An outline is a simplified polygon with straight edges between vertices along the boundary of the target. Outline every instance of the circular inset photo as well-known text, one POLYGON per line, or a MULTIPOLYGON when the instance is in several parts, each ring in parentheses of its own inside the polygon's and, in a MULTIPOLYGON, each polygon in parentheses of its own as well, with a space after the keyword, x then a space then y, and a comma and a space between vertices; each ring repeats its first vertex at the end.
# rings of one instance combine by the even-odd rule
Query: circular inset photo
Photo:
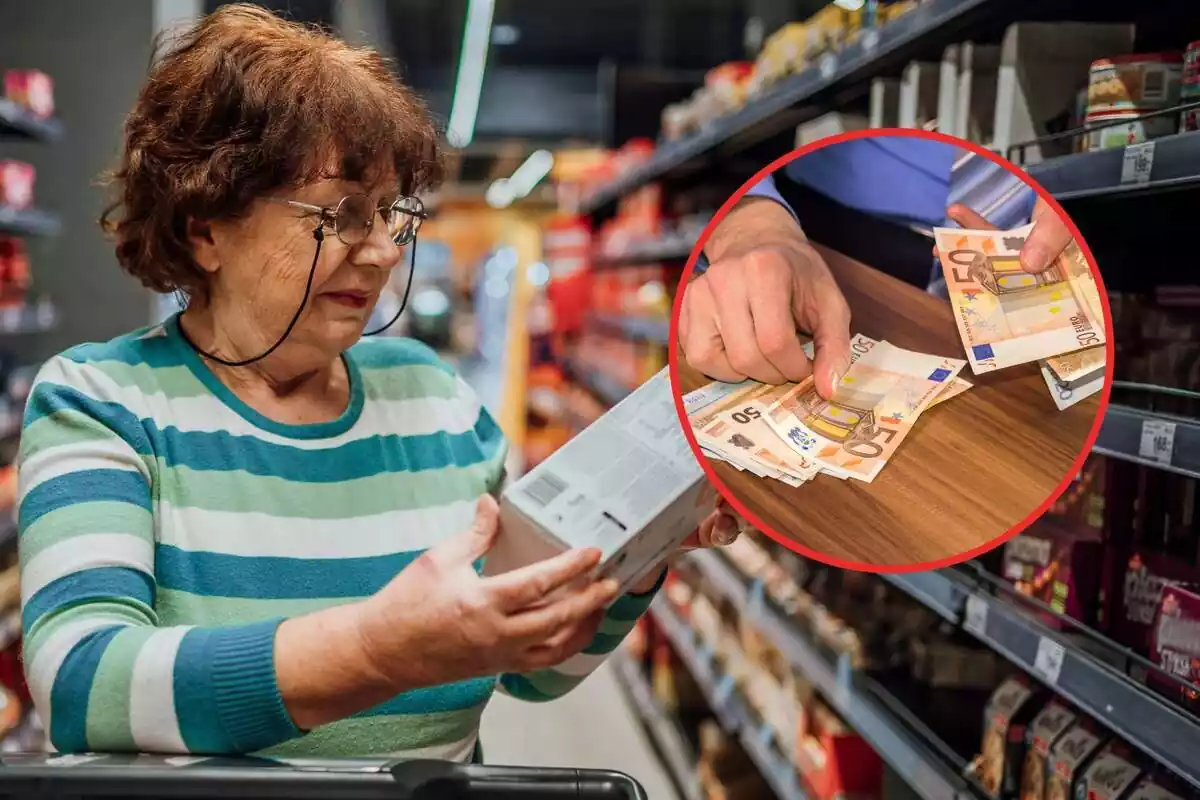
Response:
POLYGON ((1111 318, 1102 277, 1076 227, 1055 200, 1017 167, 973 143, 933 132, 884 128, 832 137, 790 153, 762 170, 729 198, 702 235, 677 292, 671 331, 671 379, 677 407, 691 447, 714 485, 747 521, 794 550, 839 567, 882 572, 934 569, 977 556, 1013 537, 1045 511, 1077 474, 1099 430, 1111 383, 1111 318))

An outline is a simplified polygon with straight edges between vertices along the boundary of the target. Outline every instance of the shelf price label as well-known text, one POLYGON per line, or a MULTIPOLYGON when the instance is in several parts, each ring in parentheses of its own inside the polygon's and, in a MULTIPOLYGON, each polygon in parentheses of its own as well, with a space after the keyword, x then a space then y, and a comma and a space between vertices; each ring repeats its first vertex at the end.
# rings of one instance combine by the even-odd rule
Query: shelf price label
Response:
POLYGON ((1162 420, 1148 420, 1143 420, 1139 453, 1142 458, 1168 465, 1172 462, 1176 423, 1162 420))
POLYGON ((1051 638, 1040 637, 1033 667, 1035 673, 1052 686, 1057 684, 1062 669, 1065 653, 1064 646, 1051 638))
POLYGON ((831 79, 837 70, 838 64, 837 56, 827 51, 819 60, 818 65, 820 74, 823 79, 827 80, 831 79))
POLYGON ((963 626, 966 631, 982 639, 986 634, 988 611, 988 605, 984 599, 973 594, 967 597, 964 612, 963 626))
POLYGON ((726 673, 718 681, 714 691, 714 700, 716 705, 723 708, 728 702, 732 694, 734 687, 734 680, 732 674, 726 673))
POLYGON ((762 579, 755 579, 749 588, 747 602, 747 612, 750 617, 757 617, 761 616, 764 610, 765 587, 762 579))
POLYGON ((1155 149, 1155 142, 1151 140, 1146 142, 1127 145, 1124 151, 1120 181, 1121 185, 1133 184, 1138 185, 1143 185, 1149 182, 1153 165, 1155 149))

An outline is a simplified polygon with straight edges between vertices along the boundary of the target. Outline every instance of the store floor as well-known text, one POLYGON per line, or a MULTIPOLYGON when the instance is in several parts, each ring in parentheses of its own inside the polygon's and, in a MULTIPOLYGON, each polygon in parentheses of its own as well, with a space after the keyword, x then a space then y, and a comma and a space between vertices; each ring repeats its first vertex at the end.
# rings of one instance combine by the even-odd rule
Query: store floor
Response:
POLYGON ((619 770, 641 782, 651 800, 677 800, 678 796, 653 750, 647 735, 635 716, 613 670, 606 664, 569 694, 553 702, 542 704, 521 702, 505 696, 495 696, 483 718, 481 733, 486 762, 497 765, 544 766, 619 770))

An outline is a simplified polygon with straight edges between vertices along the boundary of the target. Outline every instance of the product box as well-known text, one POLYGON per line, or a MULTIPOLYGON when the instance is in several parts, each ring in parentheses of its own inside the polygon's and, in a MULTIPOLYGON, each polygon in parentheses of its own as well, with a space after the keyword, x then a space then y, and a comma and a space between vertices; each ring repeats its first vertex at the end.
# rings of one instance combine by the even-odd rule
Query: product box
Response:
POLYGON ((876 750, 856 732, 848 728, 826 704, 816 699, 801 711, 800 733, 794 762, 799 765, 810 796, 816 800, 838 800, 842 798, 878 798, 882 792, 883 763, 876 750))
POLYGON ((27 108, 39 117, 48 117, 54 114, 53 80, 47 75, 37 70, 29 69, 12 69, 5 73, 4 84, 5 94, 8 99, 27 108))
POLYGON ((1084 797, 1088 800, 1125 800, 1137 781, 1142 775, 1142 769, 1129 746, 1119 742, 1113 742, 1103 749, 1085 770, 1075 797, 1084 797))
POLYGON ((1128 800, 1184 800, 1185 789, 1177 785, 1177 781, 1168 783, 1164 777, 1160 775, 1143 777, 1135 786, 1128 796, 1128 800))
POLYGON ((985 711, 982 751, 981 781, 988 793, 997 798, 1015 798, 1019 789, 1019 777, 1023 762, 1027 727, 1037 711, 1037 700, 1033 686, 1022 676, 1008 678, 994 692, 985 711))
POLYGON ((1027 737, 1027 750, 1022 774, 1020 800, 1044 800, 1050 751, 1076 720, 1077 716, 1070 708, 1060 701, 1054 700, 1046 705, 1029 726, 1027 737))
POLYGON ((1057 519, 1047 515, 1034 522, 1025 532, 1005 544, 1003 562, 1003 574, 1020 592, 1044 602, 1054 610, 1094 627, 1100 615, 1099 591, 1103 548, 1100 532, 1067 520, 1057 519))
POLYGON ((1150 685, 1172 699, 1179 701, 1190 709, 1200 711, 1200 585, 1168 586, 1163 589, 1152 637, 1152 657, 1161 669, 1188 682, 1190 686, 1181 686, 1154 673, 1149 676, 1150 685))
POLYGON ((23 162, 11 161, 0 161, 0 205, 4 205, 18 209, 26 208, 32 205, 35 176, 35 168, 31 165, 23 162))
POLYGON ((1089 720, 1080 720, 1060 737, 1050 751, 1050 767, 1047 773, 1045 800, 1072 800, 1083 795, 1076 794, 1077 784, 1081 779, 1091 760, 1105 743, 1105 735, 1097 725, 1089 720))
POLYGON ((603 553, 598 575, 617 579, 623 592, 650 570, 658 567, 715 508, 716 494, 703 473, 684 436, 676 411, 667 371, 663 370, 573 439, 507 488, 501 499, 501 534, 486 560, 485 574, 499 574, 580 547, 596 547, 603 553))
POLYGON ((1159 553, 1137 550, 1128 559, 1119 585, 1121 598, 1113 623, 1112 638, 1146 657, 1151 657, 1151 639, 1155 620, 1165 588, 1193 582, 1200 576, 1192 565, 1159 553))

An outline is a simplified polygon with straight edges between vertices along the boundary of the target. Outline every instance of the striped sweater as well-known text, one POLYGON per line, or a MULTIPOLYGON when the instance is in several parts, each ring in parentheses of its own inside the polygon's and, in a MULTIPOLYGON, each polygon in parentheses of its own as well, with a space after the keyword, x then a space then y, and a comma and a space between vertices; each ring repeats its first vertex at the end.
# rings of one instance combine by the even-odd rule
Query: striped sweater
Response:
POLYGON ((401 339, 364 340, 345 353, 352 399, 339 420, 294 426, 266 419, 232 394, 181 339, 176 318, 105 343, 81 345, 49 361, 40 372, 28 401, 20 449, 19 545, 26 675, 53 746, 60 751, 135 751, 313 756, 397 755, 465 760, 473 750, 482 713, 495 688, 525 700, 550 700, 572 689, 617 645, 650 603, 650 596, 625 596, 610 608, 597 636, 584 652, 552 670, 483 678, 407 692, 371 710, 301 735, 286 712, 275 680, 273 638, 281 619, 369 596, 427 548, 470 525, 477 496, 498 488, 507 451, 502 433, 470 388, 425 346, 401 339))

